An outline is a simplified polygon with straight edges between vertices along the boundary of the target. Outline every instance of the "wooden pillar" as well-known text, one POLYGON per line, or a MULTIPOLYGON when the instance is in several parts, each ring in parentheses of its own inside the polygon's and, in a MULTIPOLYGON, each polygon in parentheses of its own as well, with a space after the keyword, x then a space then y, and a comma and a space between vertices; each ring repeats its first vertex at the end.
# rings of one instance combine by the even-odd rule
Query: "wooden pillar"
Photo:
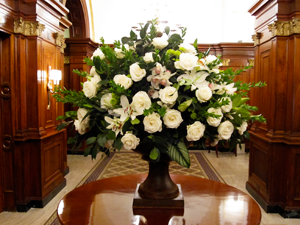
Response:
POLYGON ((288 210, 300 210, 300 87, 300 4, 300 0, 260 0, 251 8, 249 12, 256 17, 255 32, 253 39, 255 43, 255 69, 254 80, 257 81, 261 80, 266 82, 268 86, 260 89, 253 92, 253 104, 258 106, 259 110, 258 114, 263 114, 267 120, 266 124, 255 123, 250 130, 251 139, 249 176, 246 188, 258 202, 266 212, 282 212, 288 210))
MULTIPOLYGON (((51 69, 63 70, 63 53, 64 45, 63 31, 72 24, 64 16, 69 12, 62 4, 55 0, 43 1, 35 1, 25 0, 23 1, 1 1, 0 6, 0 16, 4 19, 4 23, 0 24, 1 42, 1 76, 0 80, 1 90, 1 109, 0 116, 1 120, 0 171, 0 197, 0 212, 4 210, 13 211, 27 211, 31 206, 42 207, 50 201, 66 184, 64 174, 67 169, 66 158, 66 130, 56 132, 56 127, 62 121, 56 121, 56 117, 64 113, 62 104, 55 102, 50 93, 50 107, 48 107, 48 91, 47 86, 51 69)), ((63 81, 59 84, 64 86, 63 81)))
MULTIPOLYGON (((98 48, 98 44, 94 42, 89 38, 70 38, 66 39, 67 46, 66 50, 65 63, 64 67, 65 75, 64 79, 65 87, 68 89, 82 91, 81 82, 85 82, 85 79, 72 72, 75 68, 81 71, 85 71, 89 73, 91 67, 87 65, 83 60, 87 57, 91 57, 96 49, 98 48)), ((82 153, 82 155, 85 148, 85 145, 79 149, 75 152, 70 150, 72 146, 68 146, 68 153, 72 154, 77 153, 75 154, 82 153)), ((65 111, 72 111, 77 110, 70 105, 65 103, 65 111)), ((75 131, 71 131, 68 128, 68 137, 73 136, 75 131)))

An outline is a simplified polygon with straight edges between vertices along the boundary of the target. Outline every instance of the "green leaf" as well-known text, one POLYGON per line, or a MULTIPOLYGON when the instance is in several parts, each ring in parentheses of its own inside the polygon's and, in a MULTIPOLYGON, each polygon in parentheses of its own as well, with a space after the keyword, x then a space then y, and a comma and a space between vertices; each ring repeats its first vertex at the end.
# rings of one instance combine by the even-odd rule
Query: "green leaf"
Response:
POLYGON ((181 36, 178 34, 172 34, 170 38, 173 42, 176 42, 181 40, 181 36))
POLYGON ((65 123, 61 123, 61 124, 57 126, 56 130, 59 131, 63 129, 69 124, 73 122, 74 121, 69 121, 65 123))
POLYGON ((164 30, 167 35, 169 35, 170 29, 170 27, 168 25, 167 28, 166 26, 164 30))
POLYGON ((235 108, 239 106, 241 101, 241 96, 239 95, 235 95, 232 100, 232 108, 235 108))
POLYGON ((93 105, 93 109, 94 108, 100 112, 106 112, 106 110, 97 106, 93 105))
POLYGON ((188 100, 182 103, 178 106, 178 110, 182 112, 183 112, 191 105, 193 100, 191 99, 188 100))
POLYGON ((140 34, 141 39, 144 39, 146 34, 145 30, 146 29, 142 28, 141 27, 140 34))
POLYGON ((89 108, 93 108, 93 105, 88 104, 84 104, 83 106, 89 108))
POLYGON ((116 136, 114 131, 109 130, 106 136, 108 140, 116 140, 116 136))
POLYGON ((87 147, 84 151, 84 155, 85 157, 89 155, 91 150, 92 146, 87 147))
POLYGON ((62 115, 60 116, 59 116, 55 119, 58 120, 63 120, 67 118, 66 116, 62 115))
POLYGON ((193 46, 196 48, 194 49, 198 49, 197 39, 196 38, 193 44, 193 46))
POLYGON ((250 135, 248 131, 245 131, 243 134, 243 135, 246 139, 250 139, 250 135))
POLYGON ((131 30, 130 34, 130 38, 135 41, 137 40, 137 36, 135 32, 131 30))
POLYGON ((158 159, 156 158, 158 158, 160 154, 159 150, 155 147, 151 150, 149 157, 151 158, 149 159, 156 160, 158 159))
POLYGON ((101 60, 99 56, 95 56, 97 57, 93 57, 93 62, 95 66, 96 69, 99 70, 100 70, 101 66, 101 60))
POLYGON ((91 137, 86 140, 86 144, 89 145, 95 142, 97 138, 95 137, 91 137))
POLYGON ((135 119, 131 121, 132 126, 133 125, 141 123, 140 122, 140 120, 136 118, 135 119))
POLYGON ((84 59, 84 62, 88 64, 87 65, 91 66, 95 66, 94 65, 93 61, 89 58, 88 57, 84 59))
POLYGON ((127 120, 123 126, 122 129, 122 131, 125 135, 126 131, 128 131, 131 125, 131 124, 130 120, 127 120))
POLYGON ((92 154, 91 152, 92 158, 93 159, 95 159, 98 152, 98 145, 94 145, 92 149, 92 154))
POLYGON ((251 114, 247 109, 243 108, 240 108, 236 109, 236 111, 237 113, 242 115, 243 117, 247 117, 251 115, 251 114))
POLYGON ((123 37, 122 40, 121 38, 122 44, 127 44, 130 40, 131 42, 131 39, 127 37, 123 37))
POLYGON ((241 98, 240 105, 241 105, 248 101, 249 100, 251 99, 249 98, 241 98))
POLYGON ((123 148, 123 142, 122 144, 121 138, 120 138, 116 139, 116 141, 114 143, 114 147, 119 150, 121 150, 122 146, 123 148))
POLYGON ((184 142, 180 142, 176 145, 178 146, 171 145, 169 146, 168 151, 170 157, 180 165, 185 167, 188 168, 190 167, 190 159, 189 155, 188 150, 184 142))
POLYGON ((75 143, 75 139, 73 137, 69 137, 67 143, 67 144, 71 144, 75 143))
POLYGON ((106 80, 101 80, 99 83, 99 84, 104 85, 105 85, 110 82, 108 81, 110 80, 104 79, 106 80))
POLYGON ((97 143, 102 147, 104 147, 106 143, 107 139, 105 135, 103 134, 99 136, 97 140, 97 143))

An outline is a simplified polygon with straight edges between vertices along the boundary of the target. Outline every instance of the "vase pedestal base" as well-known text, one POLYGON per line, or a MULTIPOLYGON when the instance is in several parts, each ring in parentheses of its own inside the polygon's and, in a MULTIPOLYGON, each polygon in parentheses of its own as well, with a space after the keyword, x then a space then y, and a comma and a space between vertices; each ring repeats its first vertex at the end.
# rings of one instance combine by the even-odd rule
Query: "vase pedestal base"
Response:
POLYGON ((171 199, 151 199, 141 198, 138 192, 139 186, 141 184, 137 184, 137 187, 134 196, 133 205, 133 209, 145 209, 149 208, 164 209, 162 208, 169 209, 184 209, 184 201, 180 184, 177 184, 179 192, 179 193, 178 197, 171 199))

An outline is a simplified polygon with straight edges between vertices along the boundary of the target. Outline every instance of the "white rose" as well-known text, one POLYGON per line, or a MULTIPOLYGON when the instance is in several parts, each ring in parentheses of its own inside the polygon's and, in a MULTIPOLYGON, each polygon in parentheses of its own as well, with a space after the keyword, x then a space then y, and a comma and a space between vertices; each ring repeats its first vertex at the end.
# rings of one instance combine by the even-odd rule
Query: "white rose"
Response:
POLYGON ((153 56, 153 52, 147 52, 143 58, 146 63, 154 62, 153 56))
POLYGON ((157 37, 153 39, 152 43, 156 49, 162 49, 164 48, 169 44, 168 41, 162 38, 157 37))
POLYGON ((116 75, 113 80, 114 80, 115 83, 121 85, 119 86, 123 86, 126 89, 130 88, 133 83, 132 79, 130 78, 125 75, 116 75))
POLYGON ((179 57, 179 61, 176 61, 175 64, 175 68, 178 69, 191 70, 198 65, 198 57, 192 54, 188 53, 181 53, 179 57))
POLYGON ((116 48, 114 49, 116 54, 117 58, 121 58, 119 59, 124 58, 125 54, 124 56, 124 53, 122 53, 122 49, 116 48))
POLYGON ((154 133, 158 131, 161 132, 162 130, 162 122, 158 113, 152 113, 144 118, 143 122, 145 131, 149 133, 154 133))
POLYGON ((232 132, 233 134, 234 128, 233 124, 229 121, 224 121, 226 122, 222 122, 218 128, 219 138, 224 140, 228 140, 231 136, 232 132))
POLYGON ((192 124, 193 125, 188 125, 187 128, 187 135, 186 137, 188 141, 198 141, 204 134, 205 129, 205 125, 198 121, 197 121, 192 124))
POLYGON ((113 107, 113 105, 111 103, 112 97, 112 93, 108 93, 104 95, 103 95, 101 99, 101 108, 108 109, 112 109, 113 107))
POLYGON ((205 57, 205 63, 207 64, 211 63, 217 59, 217 57, 213 55, 207 55, 209 56, 205 57))
POLYGON ((167 128, 178 128, 179 126, 183 121, 183 119, 182 119, 180 111, 172 109, 168 110, 167 111, 163 118, 164 124, 165 124, 167 128))
POLYGON ((221 106, 222 111, 225 112, 230 112, 232 108, 232 102, 230 97, 224 97, 219 101, 228 100, 229 100, 229 104, 221 106))
POLYGON ((77 117, 80 122, 86 124, 88 124, 89 120, 89 116, 88 116, 83 120, 82 120, 88 112, 88 110, 84 108, 79 108, 77 112, 77 117))
POLYGON ((187 53, 194 54, 195 54, 197 53, 195 47, 193 45, 185 43, 180 44, 178 47, 181 48, 185 49, 181 52, 187 53))
POLYGON ((100 48, 96 48, 98 49, 94 52, 92 58, 91 56, 91 60, 93 60, 93 57, 98 56, 99 56, 102 61, 105 57, 104 53, 102 52, 100 48))
POLYGON ((211 99, 212 95, 212 93, 211 89, 207 86, 202 86, 200 87, 199 87, 195 93, 196 96, 199 102, 204 103, 202 102, 206 102, 211 99))
POLYGON ((90 98, 90 99, 96 96, 97 91, 97 87, 94 83, 90 81, 87 81, 83 83, 83 91, 86 97, 90 98))
POLYGON ((80 135, 81 133, 81 135, 85 133, 86 133, 87 127, 88 129, 88 124, 82 123, 78 120, 75 120, 74 123, 75 127, 75 131, 76 129, 80 135))
MULTIPOLYGON (((114 50, 118 59, 119 57, 120 59, 124 58, 125 54, 123 52, 122 48, 115 48, 114 50)), ((126 44, 124 46, 127 51, 129 50, 129 46, 130 45, 126 44)))
POLYGON ((130 74, 133 81, 137 82, 141 80, 142 80, 142 78, 146 76, 146 71, 145 69, 141 69, 139 65, 137 64, 139 63, 135 63, 130 66, 130 74))
POLYGON ((92 77, 91 82, 94 84, 96 88, 100 86, 98 83, 101 81, 101 77, 98 75, 94 75, 96 76, 92 77))
POLYGON ((145 109, 149 109, 151 106, 151 100, 147 93, 143 91, 139 91, 133 96, 131 105, 133 109, 141 115, 145 109))
POLYGON ((217 115, 221 115, 221 117, 217 118, 212 117, 208 117, 207 120, 208 124, 214 127, 218 127, 222 119, 223 115, 221 109, 222 108, 216 108, 218 109, 213 108, 209 108, 207 111, 207 112, 216 114, 217 115))
POLYGON ((127 150, 131 150, 136 148, 139 145, 140 139, 136 137, 136 136, 129 132, 125 132, 127 133, 121 138, 121 142, 123 143, 123 148, 127 150))
POLYGON ((239 127, 237 127, 237 131, 238 130, 240 135, 244 135, 243 134, 247 129, 248 124, 247 123, 246 121, 243 121, 242 125, 239 127))
POLYGON ((93 66, 90 71, 90 76, 93 76, 98 75, 96 71, 95 66, 93 66))
POLYGON ((168 104, 172 104, 176 102, 174 101, 176 101, 178 97, 178 93, 176 89, 176 88, 169 86, 170 87, 165 87, 165 88, 160 90, 159 93, 159 97, 163 103, 168 104))

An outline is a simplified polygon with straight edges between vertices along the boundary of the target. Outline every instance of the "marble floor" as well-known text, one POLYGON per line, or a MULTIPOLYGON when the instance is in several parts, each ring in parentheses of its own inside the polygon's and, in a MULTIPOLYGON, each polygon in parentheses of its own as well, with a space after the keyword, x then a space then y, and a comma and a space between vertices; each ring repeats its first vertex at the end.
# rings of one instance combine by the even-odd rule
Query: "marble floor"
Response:
MULTIPOLYGON (((45 223, 55 210, 60 199, 70 191, 74 189, 87 173, 96 163, 102 157, 97 157, 97 160, 92 161, 90 157, 86 157, 75 155, 68 155, 68 164, 70 168, 70 173, 66 176, 67 182, 67 186, 49 203, 43 209, 32 208, 27 213, 5 212, 0 213, 0 225, 44 225, 45 223)), ((226 182, 226 183, 239 189, 247 193, 245 186, 248 175, 248 167, 249 155, 243 151, 238 151, 238 156, 236 157, 231 153, 219 153, 219 158, 217 158, 214 152, 209 153, 205 150, 205 154, 211 163, 226 182)), ((266 214, 262 209, 262 220, 261 225, 300 225, 300 219, 284 219, 278 214, 266 214)))

